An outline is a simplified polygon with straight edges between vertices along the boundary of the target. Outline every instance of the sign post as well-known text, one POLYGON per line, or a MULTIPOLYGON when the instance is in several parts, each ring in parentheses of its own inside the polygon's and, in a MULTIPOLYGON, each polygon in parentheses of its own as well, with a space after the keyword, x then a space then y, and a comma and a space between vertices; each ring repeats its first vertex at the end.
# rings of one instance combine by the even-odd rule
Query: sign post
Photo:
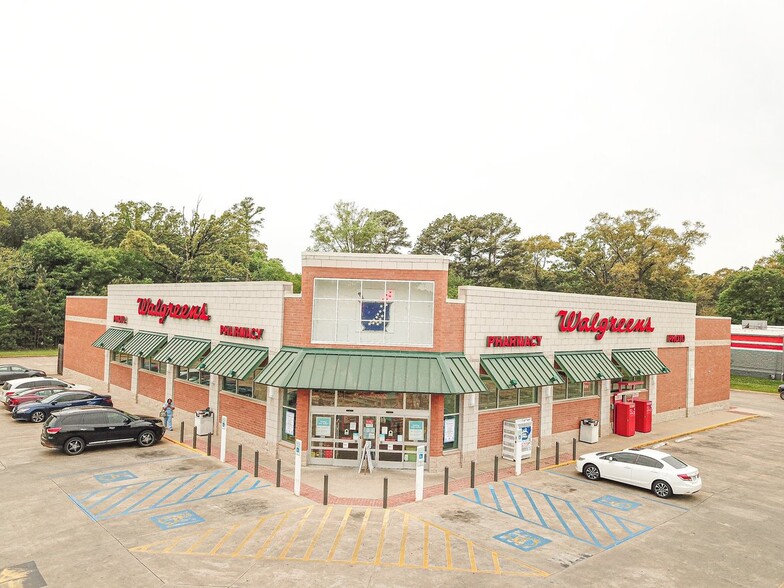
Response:
POLYGON ((521 475, 522 471, 522 444, 523 442, 522 435, 518 435, 515 441, 515 475, 517 476, 521 475))
POLYGON ((225 463, 226 459, 226 445, 227 423, 227 417, 222 415, 221 422, 221 441, 220 460, 225 463))
POLYGON ((295 442, 295 453, 294 476, 294 493, 296 496, 300 496, 301 478, 302 444, 302 441, 298 439, 295 442))
POLYGON ((425 446, 420 444, 417 448, 416 475, 415 501, 423 501, 424 468, 425 458, 425 446))

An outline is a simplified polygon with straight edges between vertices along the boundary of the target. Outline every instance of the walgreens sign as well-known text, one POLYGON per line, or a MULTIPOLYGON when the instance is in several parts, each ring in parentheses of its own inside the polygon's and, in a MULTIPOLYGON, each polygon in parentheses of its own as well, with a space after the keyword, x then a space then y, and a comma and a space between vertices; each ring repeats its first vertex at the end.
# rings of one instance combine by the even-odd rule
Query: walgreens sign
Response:
POLYGON ((592 315, 585 315, 580 311, 559 310, 556 314, 559 319, 559 332, 584 332, 595 333, 595 340, 601 340, 606 332, 620 333, 643 332, 653 332, 654 328, 651 324, 651 318, 628 318, 611 316, 603 317, 597 312, 592 315))
POLYGON ((163 324, 168 317, 179 319, 191 319, 209 321, 211 318, 207 311, 207 303, 199 305, 179 304, 168 302, 164 302, 161 298, 154 302, 149 298, 137 298, 138 310, 138 314, 142 315, 159 317, 158 323, 163 324))

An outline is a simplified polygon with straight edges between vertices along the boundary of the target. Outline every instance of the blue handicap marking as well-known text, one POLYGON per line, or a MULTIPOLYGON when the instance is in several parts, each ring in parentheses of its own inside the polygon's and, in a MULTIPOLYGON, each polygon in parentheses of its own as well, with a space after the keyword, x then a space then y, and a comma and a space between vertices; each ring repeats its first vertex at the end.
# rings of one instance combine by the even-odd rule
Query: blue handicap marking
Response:
POLYGON ((177 512, 154 516, 149 518, 161 529, 166 530, 202 523, 204 519, 191 510, 182 510, 177 512))
POLYGON ((110 472, 108 473, 95 475, 94 477, 98 482, 103 484, 110 483, 118 481, 128 480, 137 478, 137 476, 127 470, 122 470, 124 471, 110 472))
POLYGON ((629 511, 642 505, 636 502, 631 501, 609 495, 605 495, 592 501, 602 505, 604 505, 624 511, 629 511))
POLYGON ((551 542, 550 540, 545 538, 518 528, 516 528, 506 532, 495 536, 494 538, 500 541, 518 549, 527 552, 551 542))

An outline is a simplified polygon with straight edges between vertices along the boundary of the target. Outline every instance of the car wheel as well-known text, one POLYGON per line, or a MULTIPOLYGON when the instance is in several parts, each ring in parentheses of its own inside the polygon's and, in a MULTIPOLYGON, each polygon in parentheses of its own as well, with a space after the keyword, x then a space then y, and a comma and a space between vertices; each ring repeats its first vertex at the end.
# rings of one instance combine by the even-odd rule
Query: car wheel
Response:
POLYGON ((587 479, 594 481, 600 479, 600 471, 596 465, 588 463, 583 469, 583 473, 587 479))
POLYGON ((783 401, 784 399, 784 392, 783 390, 780 394, 780 397, 783 401))
POLYGON ((672 494, 672 489, 670 485, 666 482, 662 480, 655 480, 652 486, 652 490, 657 497, 664 498, 669 498, 672 494))
POLYGON ((35 423, 41 423, 46 420, 46 415, 44 411, 34 411, 31 415, 31 421, 35 423))
POLYGON ((143 430, 139 435, 137 439, 138 445, 142 447, 148 447, 152 445, 156 442, 156 437, 153 431, 149 430, 143 430))
POLYGON ((71 455, 77 455, 83 452, 85 447, 85 443, 83 439, 79 437, 71 437, 65 441, 63 446, 63 450, 66 454, 71 455))

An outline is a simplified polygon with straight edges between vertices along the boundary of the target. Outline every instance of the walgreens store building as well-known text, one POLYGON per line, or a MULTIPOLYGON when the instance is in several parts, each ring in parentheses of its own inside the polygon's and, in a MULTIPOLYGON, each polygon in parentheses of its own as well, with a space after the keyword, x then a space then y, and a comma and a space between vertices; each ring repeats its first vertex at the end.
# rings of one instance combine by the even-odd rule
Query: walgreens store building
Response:
POLYGON ((252 282, 110 285, 108 297, 69 297, 66 308, 64 367, 161 402, 173 397, 180 418, 208 406, 228 422, 229 432, 248 437, 256 448, 277 456, 292 451, 296 439, 301 440, 307 463, 356 467, 367 442, 376 467, 415 468, 417 446, 425 445, 429 470, 502 453, 505 424, 530 425, 533 444, 549 448, 556 440, 576 438, 585 419, 598 423, 598 435, 634 434, 634 418, 629 431, 628 405, 649 413, 647 426, 729 406, 730 320, 695 316, 695 304, 482 287, 460 287, 457 299, 447 299, 448 258, 436 256, 307 253, 303 253, 302 294, 294 294, 290 282, 252 282))

